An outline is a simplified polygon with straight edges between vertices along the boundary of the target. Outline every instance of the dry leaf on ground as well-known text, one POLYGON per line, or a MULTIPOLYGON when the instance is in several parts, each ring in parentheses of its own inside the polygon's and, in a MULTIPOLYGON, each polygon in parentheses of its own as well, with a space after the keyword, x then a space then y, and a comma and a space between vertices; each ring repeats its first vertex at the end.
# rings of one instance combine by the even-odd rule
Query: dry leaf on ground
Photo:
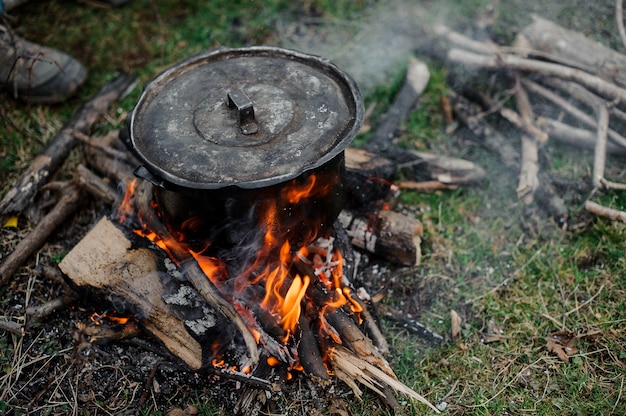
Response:
POLYGON ((569 361, 569 357, 576 353, 578 350, 574 345, 575 335, 569 331, 565 330, 561 330, 548 335, 546 338, 547 346, 548 351, 555 353, 562 361, 567 362, 569 361))

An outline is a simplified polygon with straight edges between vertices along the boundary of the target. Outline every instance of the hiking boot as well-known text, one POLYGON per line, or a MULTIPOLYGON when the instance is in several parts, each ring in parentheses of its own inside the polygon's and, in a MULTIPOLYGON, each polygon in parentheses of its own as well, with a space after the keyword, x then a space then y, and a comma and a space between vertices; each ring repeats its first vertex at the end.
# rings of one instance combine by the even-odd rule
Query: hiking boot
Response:
POLYGON ((16 98, 31 102, 44 103, 56 103, 61 102, 76 92, 86 79, 87 73, 82 64, 67 54, 57 50, 35 44, 12 34, 5 26, 0 25, 0 84, 16 98))

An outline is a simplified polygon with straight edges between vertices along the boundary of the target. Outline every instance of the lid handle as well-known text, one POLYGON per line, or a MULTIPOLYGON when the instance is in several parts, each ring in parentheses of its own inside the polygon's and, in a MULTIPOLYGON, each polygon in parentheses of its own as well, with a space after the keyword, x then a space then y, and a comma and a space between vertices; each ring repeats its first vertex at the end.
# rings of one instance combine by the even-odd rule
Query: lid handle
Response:
POLYGON ((236 90, 228 92, 227 96, 229 108, 234 108, 238 111, 239 126, 243 134, 248 135, 255 134, 258 130, 258 126, 255 118, 253 105, 249 97, 240 89, 236 89, 236 90))

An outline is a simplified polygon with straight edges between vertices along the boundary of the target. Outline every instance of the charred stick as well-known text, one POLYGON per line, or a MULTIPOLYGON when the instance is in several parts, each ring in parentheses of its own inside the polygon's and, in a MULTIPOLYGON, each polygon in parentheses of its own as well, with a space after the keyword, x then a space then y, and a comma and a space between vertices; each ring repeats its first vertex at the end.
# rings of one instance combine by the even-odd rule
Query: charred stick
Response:
POLYGON ((384 335, 367 307, 366 303, 359 299, 355 297, 354 300, 359 303, 362 309, 360 313, 364 325, 368 336, 379 351, 384 355, 389 354, 389 346, 384 335))
POLYGON ((101 117, 110 107, 118 99, 137 81, 134 76, 124 74, 105 85, 90 101, 83 105, 55 136, 50 140, 44 149, 35 159, 5 196, 0 202, 0 214, 5 214, 22 211, 33 199, 42 185, 52 179, 53 175, 61 166, 77 142, 75 136, 67 131, 75 131, 87 134, 101 117))
POLYGON ((313 381, 321 385, 329 385, 331 381, 321 355, 318 344, 311 329, 305 313, 301 313, 298 324, 300 331, 300 337, 298 345, 298 353, 300 360, 305 372, 311 377, 313 381))
POLYGON ((26 310, 26 314, 29 318, 29 322, 38 321, 48 316, 53 313, 66 307, 77 301, 78 295, 74 293, 70 293, 63 296, 49 301, 40 305, 36 306, 29 306, 26 310))
POLYGON ((397 326, 405 329, 409 332, 414 334, 431 343, 437 345, 441 345, 445 339, 442 336, 434 332, 421 323, 415 320, 398 310, 384 304, 379 304, 379 308, 383 316, 388 319, 397 326))
POLYGON ((67 219, 80 207, 81 193, 77 187, 71 184, 65 184, 58 200, 55 206, 25 238, 19 242, 11 254, 8 255, 0 266, 0 285, 4 284, 27 259, 39 249, 56 229, 60 225, 67 219))

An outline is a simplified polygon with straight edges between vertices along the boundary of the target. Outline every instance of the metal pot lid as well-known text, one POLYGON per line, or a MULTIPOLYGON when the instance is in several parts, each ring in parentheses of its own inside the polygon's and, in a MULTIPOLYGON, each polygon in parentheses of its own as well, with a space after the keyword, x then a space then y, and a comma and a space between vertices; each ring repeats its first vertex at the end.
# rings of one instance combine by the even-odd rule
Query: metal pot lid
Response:
POLYGON ((216 189, 228 186, 255 188, 279 183, 321 166, 342 152, 355 137, 363 122, 363 103, 357 87, 353 80, 335 65, 322 58, 276 47, 252 47, 240 49, 221 48, 198 54, 168 69, 147 84, 129 120, 130 144, 150 172, 175 185, 195 189, 216 189))

